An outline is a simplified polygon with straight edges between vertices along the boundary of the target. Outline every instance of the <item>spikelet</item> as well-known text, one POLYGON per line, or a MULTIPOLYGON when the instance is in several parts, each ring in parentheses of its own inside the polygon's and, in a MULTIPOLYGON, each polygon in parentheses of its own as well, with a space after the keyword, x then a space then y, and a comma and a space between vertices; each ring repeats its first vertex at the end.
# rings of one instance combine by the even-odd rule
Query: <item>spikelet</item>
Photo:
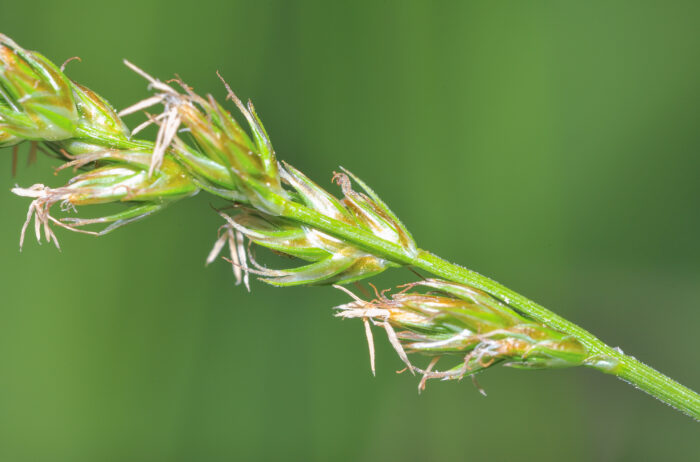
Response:
POLYGON ((570 367, 584 365, 589 357, 586 348, 574 338, 527 318, 506 304, 483 292, 465 285, 432 279, 405 285, 403 290, 388 297, 382 293, 374 300, 366 302, 354 296, 354 301, 337 307, 337 316, 344 318, 359 318, 384 328, 398 354, 410 369, 424 375, 420 385, 421 390, 427 379, 459 379, 482 371, 496 364, 523 369, 540 369, 570 367), (414 353, 433 358, 428 367, 422 369, 413 365, 407 358, 414 353), (434 369, 440 357, 451 365, 441 371, 434 369), (430 289, 425 292, 411 291, 418 288, 430 289))
MULTIPOLYGON (((259 210, 248 208, 234 216, 221 213, 229 224, 254 243, 280 253, 295 257, 308 263, 296 268, 284 270, 271 270, 260 265, 252 258, 258 274, 264 276, 263 281, 280 286, 319 284, 345 284, 377 274, 390 267, 398 265, 390 260, 375 255, 315 228, 288 219, 266 214, 259 210)), ((348 174, 339 173, 334 176, 346 195, 342 200, 338 200, 287 163, 279 168, 284 182, 294 188, 296 198, 311 209, 325 216, 361 230, 368 231, 404 248, 407 253, 414 253, 416 249, 415 243, 401 222, 378 198, 373 199, 374 193, 368 188, 364 189, 370 196, 351 190, 348 174)))
POLYGON ((0 35, 0 146, 14 144, 24 141, 42 141, 46 151, 66 162, 58 170, 72 168, 77 173, 65 186, 54 188, 39 184, 11 189, 16 195, 32 198, 20 238, 20 247, 24 242, 25 234, 33 217, 35 224, 35 232, 39 242, 42 236, 58 245, 58 239, 51 229, 52 225, 83 233, 100 235, 154 213, 172 202, 197 193, 199 189, 186 168, 169 155, 161 163, 158 170, 146 175, 152 163, 153 143, 132 141, 127 127, 107 101, 87 88, 72 81, 56 66, 40 54, 24 50, 6 36, 0 35), (51 215, 51 207, 58 202, 63 212, 75 212, 77 206, 121 202, 127 206, 123 211, 95 218, 67 217, 58 220, 51 215), (91 225, 105 225, 101 231, 90 231, 82 228, 91 225))

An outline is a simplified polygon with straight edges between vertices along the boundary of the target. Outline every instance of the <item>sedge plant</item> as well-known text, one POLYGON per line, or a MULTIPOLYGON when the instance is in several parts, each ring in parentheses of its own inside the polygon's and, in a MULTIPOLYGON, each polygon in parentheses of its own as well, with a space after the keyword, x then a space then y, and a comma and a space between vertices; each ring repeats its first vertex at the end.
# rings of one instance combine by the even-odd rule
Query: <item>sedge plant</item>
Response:
POLYGON ((178 78, 164 83, 126 61, 126 65, 146 80, 153 95, 118 113, 100 96, 68 78, 62 70, 39 53, 25 50, 5 35, 0 35, 0 147, 12 147, 16 157, 18 144, 25 142, 64 162, 60 168, 72 168, 76 174, 66 185, 55 188, 39 184, 11 189, 16 195, 32 199, 20 237, 20 247, 31 227, 38 240, 52 241, 58 246, 56 227, 98 236, 155 213, 173 203, 203 191, 226 201, 217 211, 223 220, 207 263, 222 255, 232 264, 237 282, 249 286, 251 273, 272 286, 332 285, 346 291, 351 300, 337 309, 337 317, 362 320, 369 345, 371 368, 374 373, 373 328, 383 330, 408 371, 420 376, 419 390, 431 379, 448 380, 470 377, 498 364, 523 369, 542 369, 583 366, 614 375, 694 418, 700 420, 700 395, 637 360, 606 344, 587 331, 512 290, 472 270, 453 264, 419 247, 403 223, 368 185, 345 169, 332 177, 342 193, 340 200, 287 163, 278 160, 269 137, 251 102, 244 104, 223 80, 227 100, 232 100, 250 129, 246 132, 228 110, 210 95, 200 96, 178 78), (433 278, 407 283, 392 294, 378 292, 373 300, 363 300, 343 286, 401 266, 429 272, 433 278), (251 247, 259 246, 293 258, 298 264, 292 268, 272 269, 255 259, 251 247), (123 204, 121 211, 95 218, 70 216, 82 205, 123 204), (144 111, 147 120, 130 131, 121 117, 144 111), (141 140, 137 135, 146 125, 158 125, 156 141, 141 140), (156 116, 146 111, 155 106, 163 108, 156 116), (57 209, 65 216, 56 219, 51 213, 57 209))

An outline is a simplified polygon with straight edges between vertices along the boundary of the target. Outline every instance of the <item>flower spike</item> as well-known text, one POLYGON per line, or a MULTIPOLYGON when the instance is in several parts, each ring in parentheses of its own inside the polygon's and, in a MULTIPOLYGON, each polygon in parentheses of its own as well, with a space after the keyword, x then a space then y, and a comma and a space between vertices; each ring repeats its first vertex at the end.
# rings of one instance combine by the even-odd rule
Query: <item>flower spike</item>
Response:
POLYGON ((12 171, 16 169, 19 142, 30 141, 30 159, 40 150, 64 162, 57 170, 74 176, 62 187, 45 186, 15 187, 12 192, 32 200, 20 236, 21 246, 33 220, 36 237, 59 244, 53 226, 98 236, 161 210, 169 204, 203 190, 228 202, 219 212, 224 220, 206 263, 212 262, 227 247, 236 282, 248 288, 251 273, 274 285, 345 284, 367 278, 391 267, 417 268, 440 278, 409 284, 390 296, 380 292, 372 302, 354 297, 352 302, 338 307, 338 317, 362 319, 367 339, 371 370, 375 373, 374 327, 381 328, 408 371, 421 376, 419 391, 429 379, 462 379, 499 364, 517 368, 539 369, 585 365, 621 378, 695 418, 700 420, 700 395, 605 343, 585 330, 493 280, 419 249, 405 226, 373 190, 344 168, 332 178, 342 192, 341 199, 333 196, 289 164, 279 162, 268 135, 251 101, 244 105, 219 74, 228 96, 248 124, 248 131, 211 95, 199 96, 178 77, 164 83, 130 63, 125 64, 145 79, 154 94, 118 113, 103 98, 68 78, 63 70, 38 53, 27 51, 0 33, 0 147, 12 146, 12 171), (52 217, 52 207, 58 204, 62 213, 71 214, 78 206, 123 203, 123 210, 96 218, 52 217), (269 269, 254 258, 253 245, 299 260, 289 269, 269 269), (143 111, 147 120, 130 132, 120 117, 143 111), (136 138, 136 134, 151 124, 159 126, 155 142, 136 138), (418 367, 417 353, 430 358, 425 368, 418 367), (164 108, 160 115, 145 112, 157 104, 164 108))
POLYGON ((469 286, 432 279, 405 285, 404 290, 388 297, 380 293, 375 300, 367 302, 353 296, 354 301, 338 307, 338 317, 368 319, 376 325, 390 326, 393 331, 386 330, 390 341, 404 363, 409 363, 405 353, 414 354, 419 353, 433 357, 426 369, 410 366, 424 376, 418 388, 423 389, 427 379, 460 379, 467 375, 471 376, 496 364, 517 368, 534 369, 572 367, 586 364, 590 356, 584 346, 569 336, 529 319, 493 297, 469 286), (439 358, 462 358, 450 368, 440 371, 434 369, 439 358), (439 291, 424 293, 410 291, 421 287, 439 291))

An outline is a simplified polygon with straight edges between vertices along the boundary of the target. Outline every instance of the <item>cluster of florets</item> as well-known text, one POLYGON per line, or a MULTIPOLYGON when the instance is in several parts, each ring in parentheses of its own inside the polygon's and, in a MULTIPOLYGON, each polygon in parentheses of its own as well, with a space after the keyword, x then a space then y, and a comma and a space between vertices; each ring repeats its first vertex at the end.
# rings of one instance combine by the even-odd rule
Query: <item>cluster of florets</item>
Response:
POLYGON ((374 372, 374 348, 372 341, 370 323, 386 330, 390 342, 408 369, 424 375, 419 387, 424 388, 426 379, 458 379, 475 374, 498 363, 510 367, 531 369, 571 367, 583 364, 588 356, 586 349, 575 339, 524 317, 506 304, 483 292, 468 286, 434 279, 430 279, 406 285, 400 292, 387 297, 383 292, 371 301, 365 301, 353 295, 354 301, 338 307, 338 316, 344 318, 358 318, 363 320, 370 345, 371 366, 374 372), (416 353, 432 358, 427 367, 421 368, 409 362, 409 354, 416 353), (458 357, 457 364, 441 371, 435 370, 438 359, 458 357), (428 288, 428 293, 411 292, 416 288, 428 288))

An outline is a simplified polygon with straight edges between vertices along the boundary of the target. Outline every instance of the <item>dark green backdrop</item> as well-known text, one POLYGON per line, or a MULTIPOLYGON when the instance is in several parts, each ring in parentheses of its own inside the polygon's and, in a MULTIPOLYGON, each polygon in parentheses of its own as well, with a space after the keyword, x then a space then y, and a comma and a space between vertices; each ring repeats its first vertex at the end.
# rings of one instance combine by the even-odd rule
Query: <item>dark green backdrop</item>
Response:
MULTIPOLYGON (((689 386, 700 389, 698 326, 700 322, 700 39, 699 2, 226 2, 204 1, 34 2, 1 0, 0 31, 60 62, 77 54, 84 62, 69 65, 69 76, 91 87, 121 108, 147 95, 144 83, 120 63, 126 57, 162 78, 178 73, 199 91, 225 95, 214 73, 219 69, 241 96, 253 98, 280 155, 325 186, 340 163, 371 184, 407 223, 420 245, 488 275, 537 300, 689 386)), ((256 282, 251 295, 234 285, 230 269, 222 262, 205 269, 203 263, 220 223, 203 194, 101 239, 59 232, 64 252, 31 241, 20 255, 17 244, 28 201, 8 193, 14 183, 60 185, 47 158, 10 176, 10 150, 1 151, 0 238, 0 460, 11 462, 300 460, 535 460, 540 461, 691 460, 698 455, 698 426, 689 419, 619 381, 587 369, 532 372, 494 369, 480 378, 489 398, 481 397, 470 383, 431 383, 419 397, 416 378, 393 373, 402 366, 383 337, 378 343, 378 377, 371 377, 361 323, 333 319, 331 307, 347 299, 330 288, 275 289, 256 282)), ((412 276, 400 270, 384 279, 395 283, 412 276)))

